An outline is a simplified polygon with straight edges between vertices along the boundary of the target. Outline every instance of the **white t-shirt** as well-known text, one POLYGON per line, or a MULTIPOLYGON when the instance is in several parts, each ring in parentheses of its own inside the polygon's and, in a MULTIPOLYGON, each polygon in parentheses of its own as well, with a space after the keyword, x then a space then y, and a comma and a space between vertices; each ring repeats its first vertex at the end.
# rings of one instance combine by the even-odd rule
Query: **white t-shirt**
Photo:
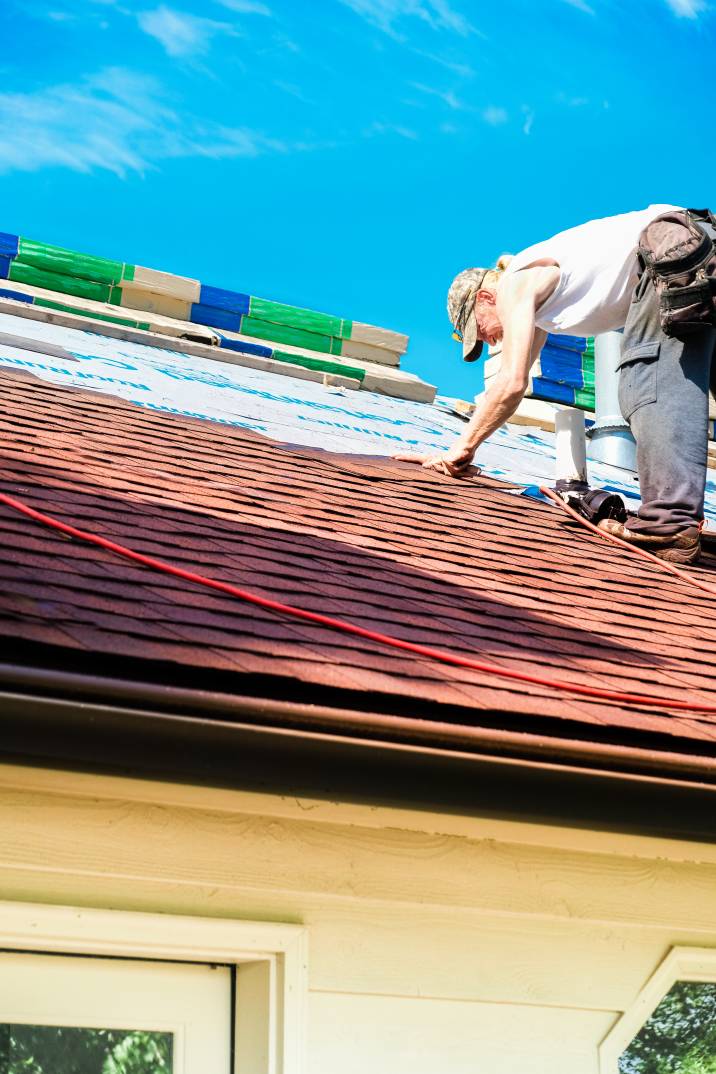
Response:
POLYGON ((678 207, 669 205, 651 205, 646 209, 592 221, 560 233, 517 254, 506 269, 508 273, 518 271, 544 258, 555 260, 561 271, 560 279, 553 293, 537 310, 536 325, 548 332, 589 336, 624 327, 632 295, 638 276, 638 263, 635 255, 641 231, 656 217, 678 207))

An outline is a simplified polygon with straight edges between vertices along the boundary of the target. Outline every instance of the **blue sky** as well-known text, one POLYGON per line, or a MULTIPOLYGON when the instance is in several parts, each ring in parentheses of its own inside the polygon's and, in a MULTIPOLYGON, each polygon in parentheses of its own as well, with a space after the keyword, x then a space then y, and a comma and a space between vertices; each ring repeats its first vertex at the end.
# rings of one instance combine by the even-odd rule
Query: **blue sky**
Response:
POLYGON ((713 119, 716 0, 493 0, 318 0, 310 5, 264 0, 1 0, 0 187, 2 198, 1 230, 200 278, 204 281, 405 331, 412 339, 404 365, 452 394, 473 395, 475 373, 460 362, 445 313, 445 294, 453 274, 470 265, 483 265, 582 220, 662 202, 715 206, 716 144, 713 119))

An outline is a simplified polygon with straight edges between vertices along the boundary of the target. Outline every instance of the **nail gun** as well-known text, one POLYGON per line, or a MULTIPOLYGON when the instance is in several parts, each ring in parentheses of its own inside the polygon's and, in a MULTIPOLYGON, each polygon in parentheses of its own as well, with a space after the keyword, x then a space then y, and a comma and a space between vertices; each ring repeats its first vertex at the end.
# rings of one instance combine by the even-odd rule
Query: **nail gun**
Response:
POLYGON ((555 491, 565 503, 595 525, 604 519, 613 519, 622 523, 626 522, 628 515, 624 502, 618 494, 601 489, 593 489, 585 482, 570 480, 558 480, 555 487, 555 491))

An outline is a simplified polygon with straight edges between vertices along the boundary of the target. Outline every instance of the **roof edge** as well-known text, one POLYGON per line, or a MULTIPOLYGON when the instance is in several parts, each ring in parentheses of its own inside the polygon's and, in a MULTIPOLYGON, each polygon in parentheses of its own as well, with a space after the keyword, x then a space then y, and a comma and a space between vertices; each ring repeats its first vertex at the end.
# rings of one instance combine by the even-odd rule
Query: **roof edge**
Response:
POLYGON ((716 792, 716 758, 678 751, 567 738, 528 731, 450 723, 444 721, 300 702, 224 693, 10 664, 0 664, 0 714, 10 698, 22 707, 38 700, 72 702, 101 709, 119 706, 139 716, 155 714, 165 721, 252 729, 304 738, 329 738, 414 754, 447 755, 504 765, 568 771, 586 776, 607 776, 616 779, 695 787, 716 792))

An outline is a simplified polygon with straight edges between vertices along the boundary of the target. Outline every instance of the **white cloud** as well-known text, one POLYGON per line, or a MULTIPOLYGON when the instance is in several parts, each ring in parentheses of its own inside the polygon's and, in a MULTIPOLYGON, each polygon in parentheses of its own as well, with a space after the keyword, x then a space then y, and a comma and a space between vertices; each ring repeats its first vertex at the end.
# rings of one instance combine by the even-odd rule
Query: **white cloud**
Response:
POLYGON ((253 14, 263 16, 271 16, 272 12, 268 6, 256 0, 218 0, 223 6, 239 14, 253 14))
POLYGON ((666 0, 667 4, 677 16, 694 19, 707 8, 706 0, 666 0))
POLYGON ((305 104, 312 105, 317 104, 314 100, 307 96, 299 86, 294 83, 286 82, 282 80, 275 80, 274 84, 278 89, 305 104))
POLYGON ((121 177, 131 172, 142 173, 157 167, 163 160, 185 157, 225 158, 254 157, 267 153, 282 153, 308 147, 288 144, 248 128, 230 128, 183 112, 177 113, 167 104, 160 85, 154 79, 120 68, 109 68, 86 80, 52 86, 30 93, 0 93, 0 172, 35 171, 45 167, 63 167, 77 172, 110 171, 121 177))
POLYGON ((399 37, 395 24, 405 18, 412 17, 420 20, 436 30, 449 30, 465 36, 472 32, 472 27, 464 16, 452 8, 447 0, 340 0, 343 4, 377 28, 393 37, 399 37))
POLYGON ((561 91, 557 93, 555 98, 559 103, 571 108, 580 108, 590 104, 590 99, 583 96, 570 96, 564 92, 561 91))
POLYGON ((138 12, 137 17, 140 28, 147 34, 158 40, 169 56, 177 58, 191 57, 205 54, 209 50, 213 37, 225 34, 236 36, 238 31, 229 24, 185 13, 162 5, 154 10, 138 12))
POLYGON ((450 108, 454 110, 466 110, 467 106, 451 91, 441 91, 433 87, 420 83, 410 83, 412 87, 422 93, 431 96, 435 96, 450 108))
POLYGON ((435 54, 416 48, 410 49, 414 54, 440 66, 450 71, 459 77, 464 79, 473 78, 475 74, 474 70, 469 64, 435 54))
POLYGON ((522 129, 524 135, 530 135, 533 125, 535 116, 533 110, 527 105, 523 105, 521 110, 524 117, 524 121, 522 129))
POLYGON ((578 9, 590 15, 595 15, 594 9, 584 0, 565 0, 565 2, 578 9))
POLYGON ((400 125, 375 121, 367 128, 362 132, 364 137, 373 137, 377 135, 396 134, 404 139, 413 141, 418 140, 418 134, 411 129, 400 125))
POLYGON ((494 106, 490 106, 482 111, 482 117, 485 122, 492 126, 498 126, 508 122, 508 112, 503 108, 494 106))

